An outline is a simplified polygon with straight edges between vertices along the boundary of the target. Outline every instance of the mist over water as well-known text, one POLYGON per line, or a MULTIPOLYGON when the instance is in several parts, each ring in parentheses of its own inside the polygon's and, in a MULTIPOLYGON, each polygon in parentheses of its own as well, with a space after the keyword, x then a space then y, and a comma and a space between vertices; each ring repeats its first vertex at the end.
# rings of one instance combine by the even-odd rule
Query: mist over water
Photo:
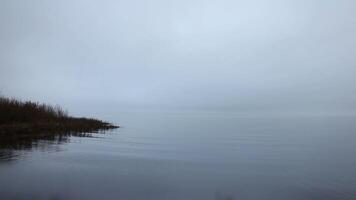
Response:
POLYGON ((7 144, 0 140, 0 199, 73 200, 82 199, 173 200, 356 200, 356 95, 355 91, 356 81, 356 1, 350 0, 252 0, 248 1, 232 0, 145 0, 80 0, 42 1, 0 0, 0 95, 52 104, 58 104, 75 116, 93 117, 121 125, 119 129, 100 134, 65 134, 7 144))
POLYGON ((37 0, 26 2, 15 0, 2 0, 0 4, 0 22, 1 26, 0 41, 0 91, 4 95, 61 105, 71 110, 81 104, 96 105, 107 105, 125 108, 196 108, 203 109, 245 111, 266 111, 343 112, 356 112, 355 76, 356 18, 355 14, 356 4, 353 0, 330 1, 318 0, 277 0, 267 1, 257 0, 249 1, 215 0, 173 1, 156 0, 147 2, 139 0, 127 1, 105 1, 89 0, 48 2, 37 0))

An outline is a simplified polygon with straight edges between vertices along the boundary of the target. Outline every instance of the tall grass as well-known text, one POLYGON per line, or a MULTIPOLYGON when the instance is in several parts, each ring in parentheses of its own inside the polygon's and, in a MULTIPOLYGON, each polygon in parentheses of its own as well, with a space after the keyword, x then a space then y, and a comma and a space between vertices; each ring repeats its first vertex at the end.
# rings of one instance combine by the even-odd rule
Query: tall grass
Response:
POLYGON ((21 122, 25 123, 26 122, 49 121, 57 120, 63 118, 68 118, 68 113, 59 106, 53 106, 46 104, 41 104, 37 102, 25 101, 24 102, 16 99, 12 99, 3 97, 0 97, 0 124, 4 124, 16 122, 16 123, 21 122))
POLYGON ((67 133, 82 133, 95 132, 106 129, 117 128, 119 127, 100 120, 89 118, 78 118, 69 116, 67 111, 63 110, 60 106, 53 106, 36 102, 26 101, 22 101, 11 98, 0 97, 0 140, 6 138, 16 139, 20 138, 46 135, 50 134, 67 133))

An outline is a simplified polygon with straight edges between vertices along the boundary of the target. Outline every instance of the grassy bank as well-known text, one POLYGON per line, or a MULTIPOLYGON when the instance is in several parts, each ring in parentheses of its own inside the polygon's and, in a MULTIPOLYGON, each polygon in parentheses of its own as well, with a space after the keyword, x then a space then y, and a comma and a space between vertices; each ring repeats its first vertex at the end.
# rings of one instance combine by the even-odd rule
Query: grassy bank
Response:
POLYGON ((41 104, 36 102, 24 101, 2 97, 0 97, 0 140, 16 140, 35 137, 47 136, 51 134, 76 133, 83 133, 96 132, 102 130, 112 129, 119 127, 100 120, 89 118, 78 118, 69 116, 68 113, 58 106, 53 106, 46 104, 41 104))

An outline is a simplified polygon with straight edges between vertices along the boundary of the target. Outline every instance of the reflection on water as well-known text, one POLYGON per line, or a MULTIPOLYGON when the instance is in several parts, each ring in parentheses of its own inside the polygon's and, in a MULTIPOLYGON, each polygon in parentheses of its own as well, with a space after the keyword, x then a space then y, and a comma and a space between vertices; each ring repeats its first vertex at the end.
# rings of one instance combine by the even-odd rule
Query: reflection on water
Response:
MULTIPOLYGON (((93 137, 93 134, 91 133, 69 132, 71 133, 65 133, 45 134, 41 134, 41 136, 24 138, 20 140, 7 139, 7 140, 4 139, 0 140, 0 162, 11 161, 15 160, 24 153, 31 151, 35 151, 51 152, 60 150, 59 145, 70 142, 70 137, 86 137, 88 138, 93 137)), ((104 134, 104 131, 99 132, 104 134)))
POLYGON ((3 161, 9 161, 13 158, 16 157, 11 149, 0 149, 0 162, 3 161))
POLYGON ((122 199, 133 200, 149 199, 156 200, 180 200, 184 199, 207 200, 356 200, 356 126, 356 117, 318 117, 242 116, 226 113, 165 113, 129 112, 120 114, 120 121, 112 117, 112 121, 118 121, 126 126, 120 129, 109 131, 104 134, 80 134, 75 137, 71 134, 58 135, 45 138, 29 140, 15 143, 1 142, 0 159, 0 199, 34 199, 38 200, 59 199, 73 200, 80 199, 93 200, 97 199, 110 200, 122 199))

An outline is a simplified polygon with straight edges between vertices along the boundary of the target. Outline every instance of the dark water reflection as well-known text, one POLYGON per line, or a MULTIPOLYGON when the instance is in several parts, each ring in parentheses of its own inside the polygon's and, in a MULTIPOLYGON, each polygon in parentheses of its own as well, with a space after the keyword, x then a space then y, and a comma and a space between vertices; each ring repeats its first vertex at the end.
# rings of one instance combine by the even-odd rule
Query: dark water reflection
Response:
MULTIPOLYGON (((6 140, 4 139, 0 140, 0 162, 11 161, 17 160, 21 154, 22 156, 24 152, 39 151, 50 152, 55 151, 59 151, 60 149, 59 145, 70 142, 70 137, 85 137, 89 138, 94 137, 92 133, 70 132, 72 133, 62 133, 42 134, 41 136, 33 137, 29 137, 25 139, 17 140, 6 140)), ((105 133, 103 130, 101 133, 105 133)))
POLYGON ((68 134, 14 143, 0 144, 0 199, 74 199, 118 199, 137 200, 141 199, 198 200, 287 200, 356 200, 356 118, 351 116, 328 117, 324 116, 243 116, 231 113, 200 113, 120 112, 120 120, 116 120, 116 113, 108 114, 103 117, 121 122, 122 128, 102 134, 80 134, 75 136, 68 134))

